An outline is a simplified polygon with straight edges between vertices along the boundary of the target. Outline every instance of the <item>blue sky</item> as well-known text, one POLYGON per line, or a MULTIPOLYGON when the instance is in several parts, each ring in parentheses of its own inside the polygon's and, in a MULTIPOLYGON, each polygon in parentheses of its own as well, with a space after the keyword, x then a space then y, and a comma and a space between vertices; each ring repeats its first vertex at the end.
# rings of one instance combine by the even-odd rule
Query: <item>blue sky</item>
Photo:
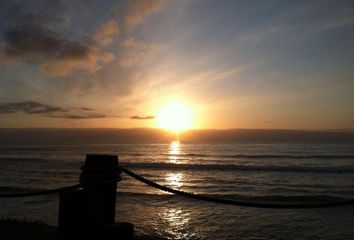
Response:
POLYGON ((53 1, 49 4, 44 1, 0 1, 0 124, 4 127, 157 127, 154 118, 160 107, 170 101, 182 101, 193 109, 196 128, 280 128, 303 129, 354 129, 354 3, 350 1, 226 1, 186 0, 171 1, 155 0, 133 1, 53 1))

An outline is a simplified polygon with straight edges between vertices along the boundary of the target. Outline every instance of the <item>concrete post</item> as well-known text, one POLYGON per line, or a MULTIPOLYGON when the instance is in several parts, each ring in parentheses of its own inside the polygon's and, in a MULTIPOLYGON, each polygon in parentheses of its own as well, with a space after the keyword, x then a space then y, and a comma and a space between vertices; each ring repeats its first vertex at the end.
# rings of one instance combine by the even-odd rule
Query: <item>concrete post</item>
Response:
POLYGON ((111 155, 105 155, 87 154, 85 165, 81 167, 80 182, 83 188, 82 190, 77 190, 69 192, 64 192, 60 194, 59 212, 59 239, 82 239, 86 238, 93 239, 110 239, 116 238, 129 240, 134 238, 134 226, 130 223, 115 223, 116 190, 117 186, 117 182, 121 180, 118 164, 118 157, 111 155))

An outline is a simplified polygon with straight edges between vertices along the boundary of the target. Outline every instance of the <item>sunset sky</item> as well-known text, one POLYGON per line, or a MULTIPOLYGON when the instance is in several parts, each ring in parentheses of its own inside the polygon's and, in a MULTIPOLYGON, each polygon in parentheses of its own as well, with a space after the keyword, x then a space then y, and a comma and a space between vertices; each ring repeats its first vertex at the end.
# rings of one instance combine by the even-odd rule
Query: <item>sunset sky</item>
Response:
POLYGON ((288 129, 354 129, 354 1, 325 1, 296 1, 274 0, 260 1, 168 0, 85 1, 24 1, 0 1, 0 127, 111 127, 115 128, 158 127, 156 116, 163 107, 171 102, 185 104, 193 116, 193 128, 255 128, 288 129))

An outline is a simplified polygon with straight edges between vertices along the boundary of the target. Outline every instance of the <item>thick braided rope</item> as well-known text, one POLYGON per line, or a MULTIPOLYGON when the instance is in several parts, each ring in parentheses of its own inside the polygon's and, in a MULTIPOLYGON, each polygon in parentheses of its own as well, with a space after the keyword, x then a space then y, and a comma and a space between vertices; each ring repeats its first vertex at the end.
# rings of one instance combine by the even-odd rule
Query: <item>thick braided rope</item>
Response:
POLYGON ((281 204, 275 203, 267 203, 249 202, 241 201, 226 199, 215 198, 213 197, 194 194, 174 189, 166 187, 151 181, 127 169, 122 167, 122 171, 133 178, 146 184, 150 186, 158 189, 163 191, 190 198, 210 202, 245 207, 265 208, 276 209, 300 209, 321 208, 336 207, 341 206, 345 206, 354 204, 354 199, 347 200, 341 201, 330 202, 320 203, 303 203, 289 204, 285 203, 281 204))

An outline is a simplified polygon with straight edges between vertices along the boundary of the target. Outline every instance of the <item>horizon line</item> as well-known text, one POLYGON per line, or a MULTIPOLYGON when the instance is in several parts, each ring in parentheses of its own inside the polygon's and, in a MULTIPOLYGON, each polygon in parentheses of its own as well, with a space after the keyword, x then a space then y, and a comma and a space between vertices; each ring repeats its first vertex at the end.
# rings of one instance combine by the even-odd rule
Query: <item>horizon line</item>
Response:
MULTIPOLYGON (((331 128, 315 129, 307 128, 309 129, 303 128, 248 128, 194 128, 190 129, 186 129, 181 132, 198 131, 228 131, 241 130, 274 131, 296 131, 319 132, 329 132, 327 131, 333 132, 337 131, 341 132, 345 131, 350 132, 354 132, 354 128, 331 128)), ((58 129, 73 130, 160 130, 164 131, 171 132, 170 130, 156 127, 157 128, 151 127, 135 127, 127 128, 107 127, 0 127, 0 130, 54 130, 58 129)))

